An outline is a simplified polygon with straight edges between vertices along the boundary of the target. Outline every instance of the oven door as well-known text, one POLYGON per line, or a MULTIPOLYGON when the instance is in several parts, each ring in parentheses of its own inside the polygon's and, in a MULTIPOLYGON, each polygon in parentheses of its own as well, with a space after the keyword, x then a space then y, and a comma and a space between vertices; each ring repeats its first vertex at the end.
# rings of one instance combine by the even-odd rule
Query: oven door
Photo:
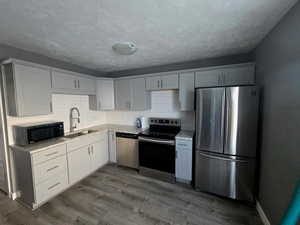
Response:
POLYGON ((146 137, 139 137, 139 163, 141 167, 143 167, 161 171, 166 173, 175 174, 175 141, 173 140, 168 140, 158 139, 146 137))

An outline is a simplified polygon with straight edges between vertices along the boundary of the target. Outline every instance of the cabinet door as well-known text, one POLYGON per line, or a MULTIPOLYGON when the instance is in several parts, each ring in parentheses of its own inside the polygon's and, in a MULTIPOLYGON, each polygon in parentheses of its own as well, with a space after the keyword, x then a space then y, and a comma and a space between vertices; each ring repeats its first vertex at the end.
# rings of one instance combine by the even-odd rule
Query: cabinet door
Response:
POLYGON ((92 95, 96 94, 96 85, 94 80, 86 78, 78 77, 77 80, 77 88, 79 89, 80 93, 85 94, 92 95))
POLYGON ((91 145, 91 149, 92 155, 91 153, 92 165, 92 171, 94 171, 103 166, 109 161, 108 144, 108 139, 106 134, 105 136, 107 137, 104 139, 99 140, 101 141, 96 142, 91 145))
POLYGON ((195 79, 195 87, 211 87, 218 86, 222 85, 221 81, 222 75, 222 70, 208 70, 206 71, 200 71, 196 72, 195 79))
POLYGON ((146 80, 146 90, 160 90, 161 88, 161 77, 159 76, 156 76, 152 77, 147 77, 146 80))
POLYGON ((146 91, 146 83, 145 78, 138 78, 136 79, 132 79, 131 82, 131 94, 132 92, 131 101, 131 110, 141 111, 145 110, 150 109, 150 103, 151 105, 150 98, 150 92, 146 91))
POLYGON ((97 109, 100 110, 112 110, 115 108, 114 95, 114 85, 113 80, 98 80, 97 83, 97 109))
POLYGON ((90 152, 89 150, 90 146, 85 146, 83 147, 78 149, 70 153, 68 153, 68 162, 69 180, 69 184, 73 184, 77 182, 86 176, 91 172, 91 165, 90 152))
POLYGON ((167 75, 161 76, 161 89, 178 89, 179 87, 179 81, 178 74, 171 74, 167 75))
POLYGON ((51 113, 51 87, 50 70, 17 64, 14 64, 15 85, 15 90, 17 98, 17 116, 24 116, 45 115, 51 113))
POLYGON ((176 163, 175 161, 176 166, 175 173, 175 177, 181 180, 182 181, 190 182, 192 179, 192 151, 186 150, 182 150, 178 149, 180 150, 176 150, 176 163))
POLYGON ((116 155, 116 139, 115 132, 113 131, 109 131, 108 133, 109 137, 108 135, 109 145, 109 161, 115 163, 117 162, 116 155))
POLYGON ((183 111, 194 111, 194 89, 195 91, 194 82, 194 72, 189 72, 191 73, 181 73, 179 76, 179 96, 180 110, 183 111))
POLYGON ((241 85, 251 85, 255 84, 255 69, 254 65, 248 65, 250 66, 245 66, 237 67, 227 68, 223 70, 224 78, 224 85, 228 86, 241 85))
POLYGON ((78 80, 77 77, 70 74, 60 72, 53 70, 52 73, 52 88, 55 92, 62 93, 74 93, 78 88, 77 89, 78 84, 78 80))
POLYGON ((130 80, 128 79, 121 79, 119 80, 115 80, 115 99, 116 103, 115 108, 118 110, 130 110, 131 106, 131 89, 130 80))

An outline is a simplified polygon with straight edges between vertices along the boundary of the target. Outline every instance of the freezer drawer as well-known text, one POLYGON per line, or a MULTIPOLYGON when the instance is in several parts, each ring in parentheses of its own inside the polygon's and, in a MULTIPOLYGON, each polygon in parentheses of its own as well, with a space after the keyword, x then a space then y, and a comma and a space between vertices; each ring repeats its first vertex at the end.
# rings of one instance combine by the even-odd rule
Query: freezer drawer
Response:
POLYGON ((195 186, 197 190, 202 191, 213 193, 218 195, 240 200, 248 201, 253 202, 253 194, 255 175, 255 159, 244 159, 232 156, 231 157, 221 156, 214 154, 208 154, 200 151, 196 151, 195 182, 195 186))

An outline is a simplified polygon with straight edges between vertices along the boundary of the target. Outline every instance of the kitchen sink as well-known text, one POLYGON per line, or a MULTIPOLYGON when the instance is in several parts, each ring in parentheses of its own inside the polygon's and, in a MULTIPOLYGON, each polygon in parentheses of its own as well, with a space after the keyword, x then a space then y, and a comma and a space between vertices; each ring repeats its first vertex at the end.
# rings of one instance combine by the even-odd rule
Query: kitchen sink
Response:
POLYGON ((84 131, 79 132, 75 133, 74 133, 64 136, 66 138, 70 138, 70 139, 74 138, 88 134, 96 132, 96 130, 86 130, 84 131))

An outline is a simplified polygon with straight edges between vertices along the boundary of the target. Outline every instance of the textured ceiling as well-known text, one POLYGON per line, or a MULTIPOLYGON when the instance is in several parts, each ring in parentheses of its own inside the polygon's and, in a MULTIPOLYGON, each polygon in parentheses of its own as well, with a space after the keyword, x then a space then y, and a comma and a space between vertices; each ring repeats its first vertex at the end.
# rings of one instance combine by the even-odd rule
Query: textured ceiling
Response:
POLYGON ((201 59, 248 52, 253 49, 297 0, 176 0, 131 0, 127 1, 121 0, 0 0, 0 43, 6 44, 93 69, 106 72, 153 66, 201 59), (135 55, 127 56, 118 55, 112 51, 111 46, 117 41, 132 41, 137 44, 138 50, 135 55))

